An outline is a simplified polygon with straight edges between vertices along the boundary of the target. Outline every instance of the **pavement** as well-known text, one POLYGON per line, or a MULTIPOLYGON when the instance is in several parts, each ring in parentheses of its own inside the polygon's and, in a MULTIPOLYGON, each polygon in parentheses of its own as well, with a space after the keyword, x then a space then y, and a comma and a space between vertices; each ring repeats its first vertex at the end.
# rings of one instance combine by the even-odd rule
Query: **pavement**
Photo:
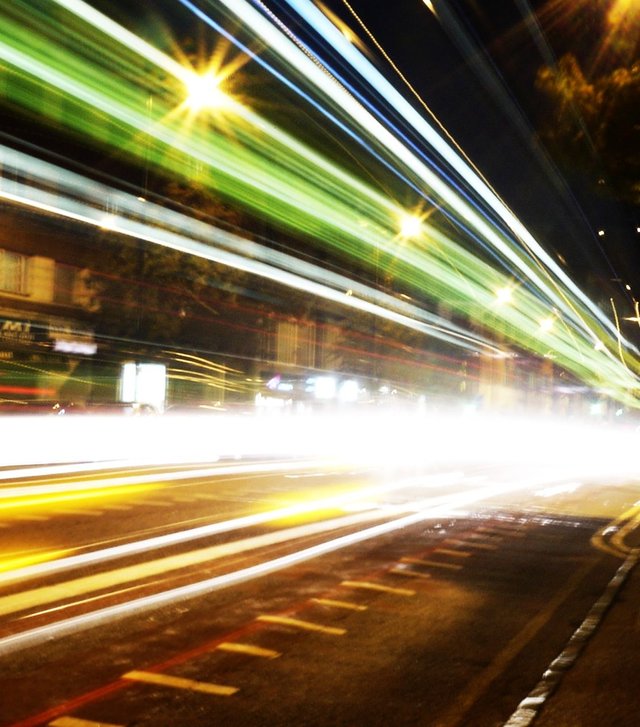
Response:
POLYGON ((542 678, 540 682, 506 724, 511 727, 634 727, 640 724, 640 567, 637 551, 623 562, 617 574, 565 648, 542 678))

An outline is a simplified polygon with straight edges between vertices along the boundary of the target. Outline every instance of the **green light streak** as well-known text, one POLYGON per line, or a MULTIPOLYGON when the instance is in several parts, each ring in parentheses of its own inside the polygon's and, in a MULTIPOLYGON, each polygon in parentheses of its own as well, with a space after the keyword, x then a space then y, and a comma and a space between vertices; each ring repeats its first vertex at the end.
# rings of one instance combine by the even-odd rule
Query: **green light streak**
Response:
MULTIPOLYGON (((454 309, 526 349, 543 356, 551 353, 557 362, 594 387, 613 387, 621 401, 635 401, 628 392, 638 386, 639 361, 627 354, 623 363, 614 355, 618 344, 602 322, 569 290, 543 280, 521 250, 513 247, 420 163, 395 139, 387 140, 390 151, 420 180, 428 179, 439 196, 533 282, 539 294, 520 288, 513 305, 496 307, 495 291, 509 282, 508 270, 497 270, 437 228, 423 222, 421 235, 407 244, 397 240, 397 221, 404 209, 306 145, 236 102, 219 117, 197 118, 189 129, 176 110, 181 104, 182 85, 188 71, 160 51, 77 0, 52 0, 72 13, 75 22, 62 26, 54 13, 37 12, 28 4, 18 0, 1 9, 0 58, 9 66, 4 72, 5 97, 40 115, 171 174, 192 178, 283 226, 310 237, 374 270, 376 254, 391 262, 396 279, 435 300, 445 300, 454 309), (553 307, 558 309, 560 320, 554 331, 541 335, 539 325, 553 307), (158 78, 159 70, 172 76, 167 83, 158 78), (605 343, 605 350, 594 349, 597 341, 605 343)), ((354 117, 362 129, 368 122, 354 106, 354 117)), ((335 83, 324 90, 335 92, 335 83)))

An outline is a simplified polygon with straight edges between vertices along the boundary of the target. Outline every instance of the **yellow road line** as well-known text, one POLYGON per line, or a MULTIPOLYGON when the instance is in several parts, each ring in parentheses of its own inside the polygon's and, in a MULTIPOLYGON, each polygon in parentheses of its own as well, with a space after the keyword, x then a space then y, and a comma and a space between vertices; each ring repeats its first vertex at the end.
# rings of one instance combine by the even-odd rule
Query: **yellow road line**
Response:
POLYGON ((390 570, 391 573, 402 576, 418 578, 427 579, 431 577, 430 574, 411 570, 404 568, 397 567, 390 570))
POLYGON ((262 615, 257 618, 258 621, 275 624, 295 627, 295 628, 334 635, 344 635, 347 629, 326 626, 312 622, 292 618, 283 616, 269 615, 262 615))
POLYGON ((496 528, 482 526, 477 528, 475 532, 495 536, 497 536, 501 538, 505 535, 504 531, 497 530, 496 528))
POLYGON ((454 570, 460 570, 463 566, 459 564, 446 563, 437 561, 429 560, 425 560, 417 558, 407 557, 401 558, 401 562, 410 564, 454 570))
POLYGON ((312 602, 324 605, 333 607, 346 609, 350 610, 361 611, 367 610, 367 606, 352 603, 343 601, 323 598, 311 598, 312 602))
POLYGON ((219 650, 229 652, 247 654, 249 655, 272 659, 281 656, 280 652, 264 648, 249 644, 237 642, 224 642, 215 647, 219 650))
POLYGON ((416 592, 412 590, 387 586, 381 584, 369 582, 348 580, 342 582, 340 585, 351 588, 358 588, 383 592, 396 594, 397 595, 414 596, 416 592))
POLYGON ((123 675, 124 679, 181 689, 223 696, 229 696, 237 692, 239 688, 216 684, 196 681, 188 679, 176 677, 164 674, 134 670, 123 675))
POLYGON ((117 725, 112 723, 98 722, 70 717, 65 716, 48 723, 50 727, 125 727, 122 725, 117 725))
POLYGON ((58 514, 73 516, 83 516, 87 515, 96 517, 104 514, 102 510, 78 509, 65 509, 63 510, 56 510, 55 513, 58 514))
POLYGON ((618 557, 625 558, 633 552, 638 552, 640 548, 628 546, 624 543, 625 537, 640 525, 640 506, 634 505, 599 530, 591 537, 591 542, 594 547, 618 557), (604 536, 609 531, 615 531, 608 543, 604 536))
POLYGON ((444 548, 436 548, 433 553, 438 553, 443 555, 447 555, 457 557, 468 557, 472 555, 472 553, 465 551, 456 550, 444 548))

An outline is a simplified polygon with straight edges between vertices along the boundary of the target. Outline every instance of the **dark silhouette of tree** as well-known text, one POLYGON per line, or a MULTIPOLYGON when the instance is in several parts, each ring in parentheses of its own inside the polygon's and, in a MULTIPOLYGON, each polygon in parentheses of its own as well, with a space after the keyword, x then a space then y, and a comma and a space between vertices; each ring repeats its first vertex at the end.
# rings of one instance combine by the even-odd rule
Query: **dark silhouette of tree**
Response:
POLYGON ((622 199, 633 204, 640 204, 640 63, 608 70, 591 80, 587 78, 575 56, 567 53, 559 61, 556 67, 545 66, 538 71, 536 86, 547 101, 546 112, 541 120, 539 131, 541 137, 564 170, 579 169, 607 182, 613 192, 622 199))

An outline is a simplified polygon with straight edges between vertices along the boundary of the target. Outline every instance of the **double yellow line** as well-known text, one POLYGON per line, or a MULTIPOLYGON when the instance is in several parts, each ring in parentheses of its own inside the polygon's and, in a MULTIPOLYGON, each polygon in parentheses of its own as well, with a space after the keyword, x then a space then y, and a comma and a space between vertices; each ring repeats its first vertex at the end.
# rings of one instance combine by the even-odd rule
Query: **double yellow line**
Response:
POLYGON ((640 540, 638 545, 631 545, 626 541, 640 526, 640 501, 633 504, 633 506, 603 527, 592 537, 591 542, 595 547, 617 557, 624 558, 635 555, 640 557, 640 540))

